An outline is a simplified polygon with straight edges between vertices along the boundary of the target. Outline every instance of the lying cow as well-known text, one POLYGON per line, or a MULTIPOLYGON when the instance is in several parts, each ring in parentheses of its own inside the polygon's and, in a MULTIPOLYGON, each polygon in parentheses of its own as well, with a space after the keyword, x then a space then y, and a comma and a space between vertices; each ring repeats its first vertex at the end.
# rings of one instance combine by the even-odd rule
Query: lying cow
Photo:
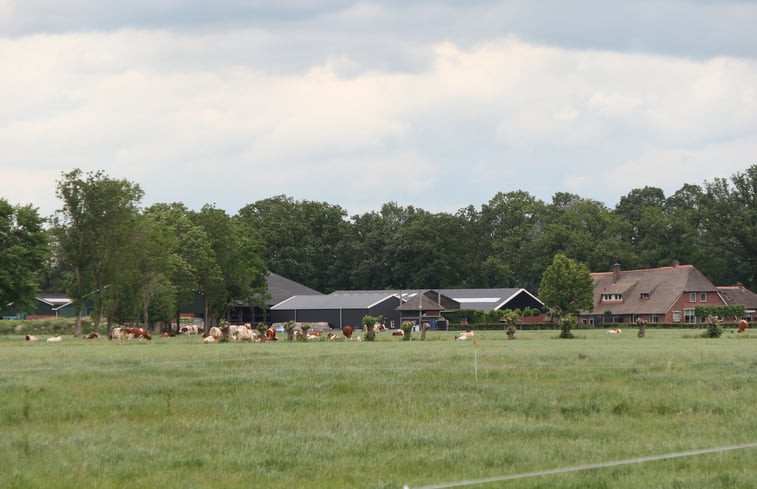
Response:
POLYGON ((25 341, 38 341, 38 337, 33 335, 26 335, 25 337, 25 341))
POLYGON ((62 340, 62 338, 60 334, 55 334, 55 335, 49 338, 47 338, 46 342, 61 342, 62 340))

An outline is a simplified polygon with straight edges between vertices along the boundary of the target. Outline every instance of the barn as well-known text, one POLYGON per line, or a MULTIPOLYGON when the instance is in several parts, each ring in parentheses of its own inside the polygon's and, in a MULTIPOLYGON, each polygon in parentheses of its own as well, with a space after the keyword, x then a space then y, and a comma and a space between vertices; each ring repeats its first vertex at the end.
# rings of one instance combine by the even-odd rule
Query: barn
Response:
POLYGON ((401 303, 399 294, 395 291, 363 291, 361 292, 348 292, 334 293, 327 295, 299 295, 291 297, 275 305, 270 310, 272 323, 281 323, 292 321, 303 323, 327 322, 332 329, 340 329, 344 326, 361 327, 364 315, 381 316, 387 326, 392 321, 399 325, 400 314, 397 308, 401 303))

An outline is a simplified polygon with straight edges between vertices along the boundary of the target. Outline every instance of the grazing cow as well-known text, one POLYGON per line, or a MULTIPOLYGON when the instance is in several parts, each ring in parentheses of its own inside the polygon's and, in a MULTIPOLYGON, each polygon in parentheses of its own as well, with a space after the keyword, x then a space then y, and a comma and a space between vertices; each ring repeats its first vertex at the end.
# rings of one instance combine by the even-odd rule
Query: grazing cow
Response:
POLYGON ((31 335, 26 335, 25 338, 26 341, 38 341, 38 340, 37 336, 31 335))
POLYGON ((194 335, 200 334, 200 330, 198 326, 193 324, 189 324, 191 325, 186 325, 181 327, 179 331, 181 333, 179 334, 194 335))
POLYGON ((609 334, 618 334, 622 333, 622 329, 618 328, 613 328, 609 330, 606 332, 609 334))
POLYGON ((238 326, 231 337, 233 341, 248 341, 252 342, 258 340, 259 332, 245 326, 238 326))
POLYGON ((151 336, 148 331, 143 328, 139 327, 135 327, 137 328, 126 328, 128 334, 133 335, 133 337, 138 338, 143 338, 147 340, 151 340, 151 336))
POLYGON ((351 326, 347 325, 342 328, 343 335, 348 339, 352 339, 353 329, 351 326))
POLYGON ((49 338, 47 338, 46 342, 61 342, 62 340, 62 338, 60 334, 55 334, 55 335, 49 338))
POLYGON ((276 329, 272 327, 269 327, 265 332, 266 341, 277 341, 278 339, 276 335, 276 329))
POLYGON ((745 331, 748 327, 748 323, 745 319, 741 319, 739 323, 737 333, 741 333, 745 331))
POLYGON ((93 339, 97 339, 99 338, 99 334, 95 332, 94 332, 84 337, 86 338, 83 339, 89 340, 93 339))

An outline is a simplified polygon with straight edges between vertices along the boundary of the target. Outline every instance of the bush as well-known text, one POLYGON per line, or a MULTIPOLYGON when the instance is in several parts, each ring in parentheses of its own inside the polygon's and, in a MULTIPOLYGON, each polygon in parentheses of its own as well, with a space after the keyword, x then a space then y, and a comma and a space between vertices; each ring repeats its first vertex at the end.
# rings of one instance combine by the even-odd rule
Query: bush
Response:
POLYGON ((716 321, 712 321, 708 323, 707 327, 702 336, 706 338, 718 338, 722 336, 723 330, 722 325, 716 321))
MULTIPOLYGON (((49 319, 25 320, 4 320, 0 321, 0 334, 35 334, 73 334, 75 327, 75 318, 51 318, 49 319)), ((82 334, 87 334, 93 331, 91 318, 82 318, 82 334)))

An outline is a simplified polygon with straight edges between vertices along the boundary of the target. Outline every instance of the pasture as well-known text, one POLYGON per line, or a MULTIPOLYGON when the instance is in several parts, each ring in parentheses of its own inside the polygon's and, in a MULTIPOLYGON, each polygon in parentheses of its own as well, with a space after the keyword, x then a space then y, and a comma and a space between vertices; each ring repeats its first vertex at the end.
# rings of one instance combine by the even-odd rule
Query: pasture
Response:
MULTIPOLYGON (((476 332, 477 349, 471 341, 453 341, 453 332, 430 332, 428 341, 404 341, 382 334, 376 342, 299 342, 203 344, 198 336, 119 342, 64 337, 62 343, 24 342, 22 336, 0 336, 0 488, 346 488, 393 489, 427 487, 552 469, 757 442, 757 335, 727 332, 719 339, 696 338, 697 330, 648 330, 646 339, 639 339, 631 328, 616 336, 601 330, 576 330, 576 340, 557 340, 557 331, 519 331, 515 341, 507 341, 504 332, 476 332)), ((484 489, 586 488, 747 489, 757 487, 757 447, 731 451, 466 486, 484 489)))

